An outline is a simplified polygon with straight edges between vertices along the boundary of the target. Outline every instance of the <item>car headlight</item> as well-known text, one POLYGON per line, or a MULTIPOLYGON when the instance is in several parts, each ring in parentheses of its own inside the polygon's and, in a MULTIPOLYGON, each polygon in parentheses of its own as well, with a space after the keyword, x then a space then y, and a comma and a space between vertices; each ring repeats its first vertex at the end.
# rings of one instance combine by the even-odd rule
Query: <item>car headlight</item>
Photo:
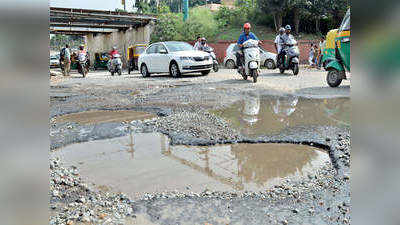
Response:
POLYGON ((188 57, 182 56, 181 55, 180 60, 193 60, 193 58, 192 57, 188 57))

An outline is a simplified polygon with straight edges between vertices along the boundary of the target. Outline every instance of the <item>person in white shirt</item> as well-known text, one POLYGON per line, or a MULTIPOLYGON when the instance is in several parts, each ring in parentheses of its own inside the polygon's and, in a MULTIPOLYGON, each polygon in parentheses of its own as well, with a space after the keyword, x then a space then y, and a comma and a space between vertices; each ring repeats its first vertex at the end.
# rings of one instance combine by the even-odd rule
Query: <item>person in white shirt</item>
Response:
POLYGON ((278 65, 280 64, 282 56, 281 51, 283 49, 283 45, 284 41, 283 42, 282 35, 284 34, 285 30, 282 26, 279 30, 279 34, 276 37, 274 43, 275 43, 275 47, 277 54, 277 59, 278 65))
POLYGON ((196 51, 199 47, 201 41, 201 37, 199 36, 197 36, 197 40, 195 44, 194 43, 194 48, 196 51))

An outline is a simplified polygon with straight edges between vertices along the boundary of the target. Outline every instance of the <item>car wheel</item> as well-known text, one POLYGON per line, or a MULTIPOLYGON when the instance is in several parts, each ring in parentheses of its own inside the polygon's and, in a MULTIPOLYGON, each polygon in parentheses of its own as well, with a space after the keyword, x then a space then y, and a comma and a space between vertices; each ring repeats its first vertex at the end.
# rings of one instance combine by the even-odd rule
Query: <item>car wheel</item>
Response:
POLYGON ((204 76, 209 74, 210 72, 210 70, 206 70, 208 71, 203 71, 200 73, 204 76))
POLYGON ((281 74, 283 74, 285 71, 285 69, 281 68, 279 69, 281 74))
POLYGON ((178 64, 176 62, 172 62, 170 66, 170 70, 169 68, 170 72, 169 70, 171 76, 175 78, 177 78, 181 76, 181 74, 179 70, 178 64))
POLYGON ((275 69, 276 68, 275 63, 272 59, 269 59, 265 61, 264 66, 268 69, 275 69))
POLYGON ((233 60, 229 59, 229 61, 228 59, 225 65, 226 68, 230 69, 234 69, 235 67, 235 62, 233 60))
POLYGON ((148 69, 146 65, 144 64, 142 64, 141 69, 141 73, 143 77, 149 77, 150 76, 150 72, 149 74, 148 69))

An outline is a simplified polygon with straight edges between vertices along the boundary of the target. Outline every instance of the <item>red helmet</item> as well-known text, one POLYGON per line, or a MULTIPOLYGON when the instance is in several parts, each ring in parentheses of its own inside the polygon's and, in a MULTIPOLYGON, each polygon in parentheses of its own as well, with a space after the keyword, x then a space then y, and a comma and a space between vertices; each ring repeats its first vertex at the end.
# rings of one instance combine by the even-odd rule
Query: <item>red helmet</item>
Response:
POLYGON ((250 29, 251 28, 251 24, 249 23, 245 23, 243 27, 245 29, 250 29))

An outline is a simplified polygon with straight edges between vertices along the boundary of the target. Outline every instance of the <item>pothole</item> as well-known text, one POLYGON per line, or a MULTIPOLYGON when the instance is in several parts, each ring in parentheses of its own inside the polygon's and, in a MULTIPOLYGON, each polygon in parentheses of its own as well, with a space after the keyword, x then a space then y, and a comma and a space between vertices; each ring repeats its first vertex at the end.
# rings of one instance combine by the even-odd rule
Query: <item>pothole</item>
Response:
POLYGON ((156 115, 145 112, 126 110, 113 111, 105 110, 97 110, 95 111, 89 111, 69 114, 56 117, 55 120, 57 123, 74 122, 83 125, 116 122, 129 122, 135 120, 142 120, 151 118, 156 117, 156 115))
POLYGON ((115 192, 123 192, 134 198, 140 198, 146 193, 169 191, 177 190, 181 192, 200 192, 206 189, 218 191, 262 191, 271 186, 278 184, 285 179, 295 179, 314 174, 324 165, 330 162, 329 156, 325 151, 310 146, 291 144, 246 144, 220 145, 204 147, 196 146, 170 146, 167 136, 157 133, 148 133, 146 134, 131 134, 124 137, 102 140, 70 145, 52 153, 52 156, 58 157, 68 165, 74 165, 80 169, 81 176, 96 187, 102 190, 106 189, 115 192))
POLYGON ((226 119, 235 129, 248 136, 255 137, 262 135, 267 135, 278 134, 284 129, 289 127, 317 125, 322 126, 327 126, 350 127, 350 122, 351 106, 349 98, 315 99, 311 99, 294 96, 248 96, 243 100, 238 102, 227 108, 212 111, 212 113, 226 119))

